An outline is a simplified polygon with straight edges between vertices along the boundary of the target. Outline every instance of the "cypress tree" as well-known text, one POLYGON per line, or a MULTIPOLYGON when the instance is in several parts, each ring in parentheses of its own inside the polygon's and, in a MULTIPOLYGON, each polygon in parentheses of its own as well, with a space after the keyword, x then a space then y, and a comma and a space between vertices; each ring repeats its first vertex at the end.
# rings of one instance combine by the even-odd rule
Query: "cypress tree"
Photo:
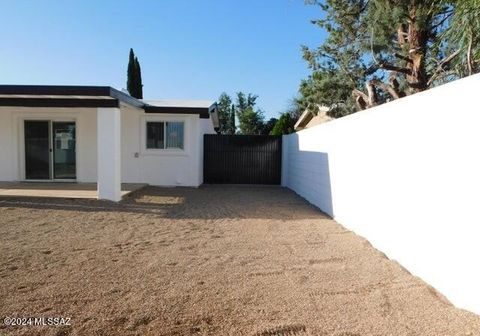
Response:
POLYGON ((135 55, 132 47, 130 50, 128 67, 127 70, 127 89, 130 95, 135 98, 139 99, 143 99, 143 88, 140 63, 138 59, 135 55))
POLYGON ((233 103, 231 107, 230 121, 229 130, 231 135, 234 135, 236 132, 235 112, 235 106, 233 103))
POLYGON ((143 86, 141 73, 141 69, 140 64, 137 57, 135 57, 135 73, 136 81, 135 79, 136 89, 136 94, 134 97, 139 99, 143 99, 143 86))
POLYGON ((136 81, 136 76, 135 55, 133 50, 131 47, 129 55, 129 59, 127 71, 127 89, 129 93, 132 97, 136 97, 136 91, 135 91, 137 86, 136 81))

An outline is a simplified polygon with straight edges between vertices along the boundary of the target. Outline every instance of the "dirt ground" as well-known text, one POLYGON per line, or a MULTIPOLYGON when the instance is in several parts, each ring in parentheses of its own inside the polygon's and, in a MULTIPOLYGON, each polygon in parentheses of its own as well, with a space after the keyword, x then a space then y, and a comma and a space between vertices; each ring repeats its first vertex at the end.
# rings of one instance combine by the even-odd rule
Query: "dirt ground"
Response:
POLYGON ((0 198, 0 317, 71 317, 71 326, 34 326, 12 327, 0 322, 0 335, 265 335, 335 335, 339 336, 394 335, 448 336, 453 335, 480 335, 480 317, 453 307, 442 295, 373 248, 367 241, 340 226, 290 191, 275 187, 230 187, 210 186, 197 189, 181 188, 146 188, 118 204, 87 200, 0 198))

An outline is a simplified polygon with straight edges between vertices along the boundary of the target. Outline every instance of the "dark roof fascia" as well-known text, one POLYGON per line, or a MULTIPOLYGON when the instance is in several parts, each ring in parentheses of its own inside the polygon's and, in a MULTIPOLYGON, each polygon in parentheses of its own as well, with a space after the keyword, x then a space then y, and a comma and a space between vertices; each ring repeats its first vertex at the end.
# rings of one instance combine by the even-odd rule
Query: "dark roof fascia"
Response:
POLYGON ((95 96, 109 96, 111 87, 105 86, 71 86, 49 85, 0 85, 0 94, 5 95, 11 94, 12 95, 50 95, 95 96))
POLYGON ((90 99, 86 98, 82 99, 68 98, 12 98, 0 97, 0 106, 34 107, 53 107, 84 108, 101 107, 110 108, 108 107, 119 108, 119 99, 90 99))
POLYGON ((151 113, 174 114, 198 114, 200 118, 209 119, 209 112, 210 108, 202 107, 203 108, 197 107, 166 107, 160 106, 144 105, 144 109, 146 113, 151 113))
POLYGON ((0 98, 0 102, 5 106, 15 106, 42 107, 42 106, 53 107, 119 107, 119 101, 140 108, 144 107, 144 103, 120 91, 108 86, 69 86, 47 85, 0 85, 0 95, 33 95, 40 96, 44 95, 65 96, 108 96, 115 99, 100 99, 78 98, 43 98, 21 97, 6 97, 0 98), (73 102, 75 99, 78 103, 73 102))
POLYGON ((216 107, 215 103, 209 107, 169 107, 153 106, 143 102, 109 86, 82 86, 40 85, 0 85, 0 95, 64 96, 98 96, 111 97, 114 99, 90 98, 62 98, 14 97, 0 97, 0 106, 48 107, 120 107, 120 102, 122 102, 135 107, 144 109, 146 113, 183 114, 198 114, 200 118, 208 119, 210 111, 216 107))

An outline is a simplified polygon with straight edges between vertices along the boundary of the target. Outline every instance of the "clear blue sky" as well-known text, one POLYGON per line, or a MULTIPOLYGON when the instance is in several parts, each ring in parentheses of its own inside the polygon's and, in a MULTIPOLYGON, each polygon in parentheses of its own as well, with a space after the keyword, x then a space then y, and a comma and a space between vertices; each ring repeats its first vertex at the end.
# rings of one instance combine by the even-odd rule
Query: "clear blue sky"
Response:
POLYGON ((120 89, 125 87, 129 47, 133 47, 141 63, 145 99, 216 99, 222 91, 232 94, 239 90, 259 94, 259 106, 266 112, 267 117, 275 116, 286 108, 288 100, 296 94, 300 80, 308 75, 307 65, 301 58, 300 44, 316 46, 323 40, 324 34, 309 21, 322 15, 318 6, 305 6, 303 0, 135 0, 62 1, 58 0, 1 0, 2 8, 0 19, 2 25, 0 57, 0 82, 6 84, 109 85, 120 89))

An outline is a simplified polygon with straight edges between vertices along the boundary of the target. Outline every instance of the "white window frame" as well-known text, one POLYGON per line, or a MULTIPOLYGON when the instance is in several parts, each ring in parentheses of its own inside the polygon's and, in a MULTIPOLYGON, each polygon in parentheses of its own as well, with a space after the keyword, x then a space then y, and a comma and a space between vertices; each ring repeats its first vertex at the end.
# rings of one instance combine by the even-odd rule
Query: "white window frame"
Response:
POLYGON ((189 153, 190 127, 190 123, 188 117, 178 116, 151 115, 142 117, 140 124, 141 130, 140 129, 141 142, 140 140, 141 148, 141 154, 146 156, 151 155, 183 156, 187 156, 189 153), (166 147, 166 123, 171 122, 179 122, 183 123, 184 127, 184 136, 183 143, 184 147, 183 149, 175 148, 166 148, 162 149, 152 148, 147 148, 147 122, 163 122, 165 130, 164 133, 164 142, 166 147))

